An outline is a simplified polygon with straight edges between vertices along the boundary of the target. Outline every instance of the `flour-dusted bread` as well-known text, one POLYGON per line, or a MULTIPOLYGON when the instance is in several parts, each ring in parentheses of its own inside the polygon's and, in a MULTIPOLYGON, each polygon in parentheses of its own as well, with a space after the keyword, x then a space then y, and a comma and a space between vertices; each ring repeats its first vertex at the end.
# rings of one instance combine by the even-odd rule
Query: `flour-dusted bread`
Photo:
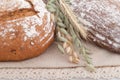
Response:
POLYGON ((90 40, 91 41, 111 51, 113 51, 119 53, 120 53, 120 0, 71 0, 71 7, 73 11, 78 18, 80 23, 83 24, 83 25, 87 30, 89 34, 88 37, 90 40))
POLYGON ((40 54, 47 49, 49 45, 53 42, 54 38, 54 27, 53 22, 51 18, 50 13, 46 10, 44 2, 41 0, 0 0, 0 61, 17 61, 26 59, 34 57, 39 55, 40 54))

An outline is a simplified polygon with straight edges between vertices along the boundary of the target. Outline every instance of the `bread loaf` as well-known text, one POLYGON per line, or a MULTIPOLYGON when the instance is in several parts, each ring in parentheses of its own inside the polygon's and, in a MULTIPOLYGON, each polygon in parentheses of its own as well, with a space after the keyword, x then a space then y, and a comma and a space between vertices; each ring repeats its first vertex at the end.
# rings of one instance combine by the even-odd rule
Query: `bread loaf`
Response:
POLYGON ((37 56, 47 49, 49 45, 53 42, 54 38, 54 25, 49 12, 46 10, 44 2, 41 0, 0 0, 0 61, 17 61, 26 59, 31 58, 37 56))
POLYGON ((96 44, 109 50, 112 51, 119 53, 120 53, 120 0, 71 0, 71 7, 75 15, 77 16, 80 23, 83 24, 83 25, 88 32, 88 39, 94 43, 96 43, 96 44))

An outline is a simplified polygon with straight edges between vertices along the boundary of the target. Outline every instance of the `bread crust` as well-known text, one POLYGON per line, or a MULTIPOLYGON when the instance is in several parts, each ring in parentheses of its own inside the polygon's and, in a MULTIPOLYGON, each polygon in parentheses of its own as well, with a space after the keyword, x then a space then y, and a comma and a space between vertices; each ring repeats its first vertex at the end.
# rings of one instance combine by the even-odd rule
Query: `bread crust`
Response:
MULTIPOLYGON (((18 61, 27 59, 38 56, 39 55, 45 51, 51 44, 54 40, 54 25, 50 15, 52 15, 46 10, 45 5, 42 0, 5 0, 0 0, 1 3, 3 2, 4 7, 1 7, 0 15, 0 61, 18 61), (9 4, 9 9, 6 7, 8 7, 8 3, 10 4, 11 2, 11 8, 9 4)), ((2 6, 2 4, 0 4, 0 6, 2 6)))
POLYGON ((88 37, 89 41, 94 43, 104 48, 117 53, 120 53, 120 4, 119 6, 120 2, 119 0, 71 0, 71 5, 72 3, 71 7, 76 16, 77 16, 80 23, 83 24, 83 25, 88 32, 88 37))

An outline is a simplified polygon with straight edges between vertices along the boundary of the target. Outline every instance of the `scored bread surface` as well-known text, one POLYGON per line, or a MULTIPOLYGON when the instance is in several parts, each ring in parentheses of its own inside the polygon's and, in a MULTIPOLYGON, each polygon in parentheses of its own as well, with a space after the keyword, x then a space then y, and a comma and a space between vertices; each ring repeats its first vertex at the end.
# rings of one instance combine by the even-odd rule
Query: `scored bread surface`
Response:
POLYGON ((44 2, 41 0, 0 0, 0 61, 17 61, 26 59, 31 58, 37 56, 46 50, 51 43, 53 42, 54 32, 54 27, 53 22, 51 19, 50 13, 46 10, 44 2))
POLYGON ((85 28, 88 32, 88 39, 94 43, 95 43, 100 46, 109 50, 110 51, 111 51, 115 52, 120 53, 120 7, 119 3, 120 5, 120 0, 71 0, 71 6, 70 6, 74 13, 77 17, 79 21, 79 23, 83 24, 85 28))

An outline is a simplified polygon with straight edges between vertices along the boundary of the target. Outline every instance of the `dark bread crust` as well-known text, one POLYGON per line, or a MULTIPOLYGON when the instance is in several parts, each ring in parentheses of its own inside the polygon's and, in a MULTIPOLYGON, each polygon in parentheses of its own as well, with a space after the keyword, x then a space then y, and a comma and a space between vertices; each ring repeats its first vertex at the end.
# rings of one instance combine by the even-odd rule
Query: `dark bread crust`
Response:
MULTIPOLYGON (((31 5, 26 8, 26 7, 19 8, 20 5, 17 5, 19 2, 23 1, 23 3, 27 1, 28 0, 16 0, 17 3, 15 5, 19 6, 17 7, 11 7, 14 9, 4 11, 4 10, 0 12, 0 61, 18 61, 28 59, 39 55, 45 51, 51 44, 54 40, 54 25, 52 20, 51 19, 50 13, 46 10, 45 5, 41 0, 31 0, 31 2, 29 2, 30 0, 27 3, 31 5), (31 4, 32 2, 32 6, 31 4), (41 3, 38 3, 39 2, 41 3)), ((11 0, 11 4, 13 1, 15 0, 11 0)), ((8 0, 3 0, 6 1, 8 0)), ((8 2, 3 2, 6 3, 8 2)))
POLYGON ((72 1, 72 5, 71 6, 73 10, 73 11, 78 18, 79 22, 84 25, 85 28, 88 32, 88 37, 89 41, 94 43, 104 48, 117 53, 120 53, 120 4, 119 6, 120 2, 119 0, 70 0, 72 1))

